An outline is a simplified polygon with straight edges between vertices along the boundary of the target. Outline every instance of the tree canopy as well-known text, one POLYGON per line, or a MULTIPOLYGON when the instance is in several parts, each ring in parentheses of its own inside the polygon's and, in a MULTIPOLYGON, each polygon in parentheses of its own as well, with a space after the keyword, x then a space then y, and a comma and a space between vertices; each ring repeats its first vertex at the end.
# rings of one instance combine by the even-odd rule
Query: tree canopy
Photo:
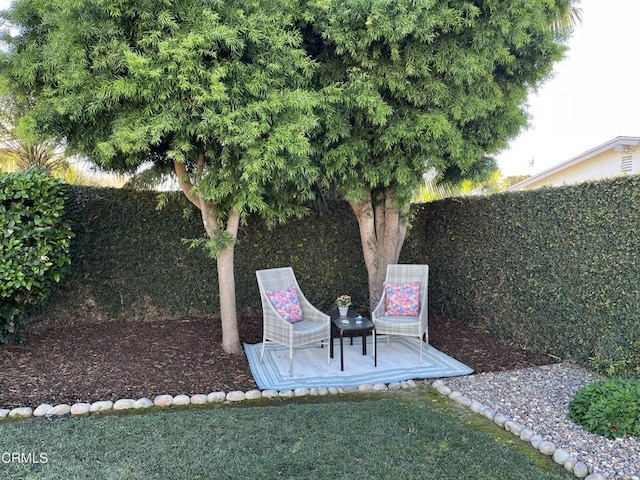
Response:
POLYGON ((321 126, 316 137, 323 181, 348 199, 359 221, 365 259, 369 273, 372 308, 379 295, 387 264, 397 262, 406 231, 408 205, 426 173, 435 170, 440 180, 480 179, 495 170, 494 156, 528 122, 525 107, 527 94, 550 75, 554 63, 562 57, 567 30, 558 26, 568 13, 571 1, 529 0, 440 1, 430 0, 326 0, 308 3, 308 13, 303 29, 306 48, 320 66, 314 78, 316 87, 325 91, 321 126))
POLYGON ((3 64, 18 90, 36 99, 30 115, 44 130, 64 140, 70 151, 83 154, 104 169, 131 172, 147 161, 172 163, 185 194, 200 210, 208 237, 207 248, 217 258, 224 347, 226 351, 240 351, 236 320, 233 268, 233 245, 241 219, 249 212, 257 212, 273 223, 303 212, 299 201, 311 195, 310 185, 319 172, 310 161, 309 132, 318 122, 313 112, 317 95, 308 86, 315 66, 301 46, 302 36, 292 25, 295 2, 263 0, 249 3, 233 0, 87 0, 74 2, 17 0, 8 16, 20 34, 6 39, 10 47, 3 64))
MULTIPOLYGON (((255 211, 274 221, 300 212, 299 200, 310 197, 312 180, 348 199, 359 222, 372 306, 379 296, 387 264, 397 262, 408 226, 407 207, 426 172, 436 171, 440 179, 478 178, 496 168, 493 156, 527 123, 526 98, 548 76, 563 53, 571 0, 258 0, 250 3, 237 0, 48 0, 38 1, 16 0, 9 18, 21 31, 11 40, 4 66, 20 89, 37 99, 31 115, 44 129, 63 138, 71 149, 86 154, 102 167, 130 171, 148 160, 173 163, 185 195, 201 209, 210 248, 217 254, 219 279, 229 276, 227 256, 241 217, 255 211)), ((223 323, 233 305, 220 294, 223 323)))

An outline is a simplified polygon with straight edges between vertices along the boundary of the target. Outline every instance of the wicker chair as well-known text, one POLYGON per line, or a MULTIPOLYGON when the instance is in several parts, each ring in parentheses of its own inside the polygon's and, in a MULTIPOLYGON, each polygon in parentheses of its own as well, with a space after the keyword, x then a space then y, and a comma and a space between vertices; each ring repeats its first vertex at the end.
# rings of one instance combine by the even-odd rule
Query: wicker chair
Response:
MULTIPOLYGON (((273 342, 289 347, 290 368, 289 375, 293 376, 293 359, 294 349, 299 346, 316 342, 329 342, 331 337, 331 321, 330 316, 316 309, 306 298, 301 291, 291 267, 283 267, 256 271, 263 309, 263 342, 260 361, 263 361, 266 342, 273 342), (295 288, 302 312, 303 320, 293 323, 288 322, 276 309, 267 296, 267 292, 287 289, 293 285, 295 288)), ((329 349, 327 347, 327 364, 330 364, 329 349)))
POLYGON ((420 281, 419 316, 393 316, 387 314, 387 308, 386 287, 383 291, 382 297, 372 313, 372 320, 375 326, 375 334, 387 335, 387 343, 389 345, 390 335, 417 337, 420 343, 420 363, 423 364, 423 335, 428 347, 428 265, 388 265, 386 274, 385 285, 389 283, 405 284, 416 281, 420 281))

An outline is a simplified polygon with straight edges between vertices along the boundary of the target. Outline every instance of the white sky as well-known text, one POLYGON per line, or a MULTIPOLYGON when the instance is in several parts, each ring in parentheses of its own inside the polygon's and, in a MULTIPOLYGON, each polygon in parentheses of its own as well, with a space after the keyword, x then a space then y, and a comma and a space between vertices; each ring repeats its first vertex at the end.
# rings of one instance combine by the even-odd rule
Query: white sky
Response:
POLYGON ((529 95, 531 127, 510 143, 510 148, 498 156, 499 167, 504 175, 534 174, 577 156, 586 151, 618 136, 640 136, 640 70, 639 59, 640 35, 637 30, 640 17, 640 0, 583 0, 579 5, 582 9, 582 24, 577 27, 569 42, 569 49, 564 60, 556 64, 554 78, 548 81, 534 94, 529 95), (533 157, 534 165, 530 168, 529 163, 533 157))
MULTIPOLYGON (((510 143, 510 147, 497 157, 499 166, 504 175, 534 174, 574 157, 617 136, 640 136, 640 71, 639 61, 640 39, 638 26, 640 19, 640 0, 582 0, 579 5, 582 9, 582 22, 573 33, 565 59, 556 65, 554 77, 546 82, 536 93, 530 93, 528 110, 531 116, 531 126, 510 143)), ((11 0, 0 0, 0 9, 7 8, 11 0)))

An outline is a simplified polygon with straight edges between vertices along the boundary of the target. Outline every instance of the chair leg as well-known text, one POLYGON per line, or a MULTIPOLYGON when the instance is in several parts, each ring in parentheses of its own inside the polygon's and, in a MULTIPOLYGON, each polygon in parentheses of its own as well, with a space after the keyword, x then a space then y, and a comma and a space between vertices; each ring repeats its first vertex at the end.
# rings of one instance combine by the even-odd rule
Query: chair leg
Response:
POLYGON ((420 364, 423 364, 423 343, 422 336, 419 337, 420 345, 420 364))
POLYGON ((293 347, 290 347, 290 365, 289 376, 293 376, 293 347))
POLYGON ((266 339, 263 338, 263 342, 261 352, 260 363, 263 363, 265 348, 266 343, 266 339))
POLYGON ((327 351, 327 365, 330 365, 330 350, 331 350, 328 346, 327 351))

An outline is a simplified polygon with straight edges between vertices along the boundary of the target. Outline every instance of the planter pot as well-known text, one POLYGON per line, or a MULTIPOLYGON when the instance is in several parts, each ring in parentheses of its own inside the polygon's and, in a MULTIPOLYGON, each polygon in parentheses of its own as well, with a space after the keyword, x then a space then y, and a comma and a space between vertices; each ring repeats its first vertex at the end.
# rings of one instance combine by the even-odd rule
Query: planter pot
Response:
POLYGON ((347 316, 349 307, 343 307, 339 306, 338 308, 340 316, 342 317, 346 317, 347 316))

